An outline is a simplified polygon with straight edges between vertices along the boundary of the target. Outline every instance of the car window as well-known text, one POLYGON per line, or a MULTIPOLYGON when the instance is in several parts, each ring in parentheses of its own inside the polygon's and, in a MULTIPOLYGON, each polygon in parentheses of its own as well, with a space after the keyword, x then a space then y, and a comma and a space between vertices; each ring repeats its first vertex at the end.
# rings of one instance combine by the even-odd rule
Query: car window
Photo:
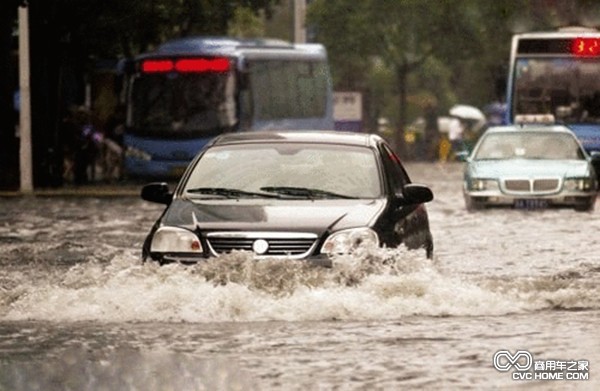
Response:
POLYGON ((525 158, 525 159, 570 160, 584 159, 584 154, 576 140, 572 135, 563 133, 539 132, 502 132, 485 135, 475 153, 475 160, 525 158))
POLYGON ((383 160, 386 170, 389 174, 389 179, 391 186, 395 193, 401 193, 405 184, 410 183, 408 175, 404 169, 398 156, 387 145, 383 144, 382 146, 383 152, 383 160))
POLYGON ((195 188, 225 188, 259 193, 264 187, 296 187, 316 189, 356 198, 375 198, 381 196, 381 188, 379 170, 373 151, 366 147, 360 147, 322 144, 293 144, 271 143, 269 144, 251 144, 231 146, 216 146, 206 151, 194 168, 185 186, 184 191, 195 188))

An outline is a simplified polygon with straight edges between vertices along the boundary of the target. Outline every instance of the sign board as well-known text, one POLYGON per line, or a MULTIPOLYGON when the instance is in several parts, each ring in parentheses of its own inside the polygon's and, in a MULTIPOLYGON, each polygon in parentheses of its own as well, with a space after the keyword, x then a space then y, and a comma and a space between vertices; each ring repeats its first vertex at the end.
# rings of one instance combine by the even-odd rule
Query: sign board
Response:
POLYGON ((334 121, 362 121, 362 96, 360 92, 334 92, 334 121))
POLYGON ((334 92, 334 108, 333 113, 335 124, 335 130, 356 131, 362 131, 362 121, 363 117, 362 110, 362 94, 359 92, 334 92))

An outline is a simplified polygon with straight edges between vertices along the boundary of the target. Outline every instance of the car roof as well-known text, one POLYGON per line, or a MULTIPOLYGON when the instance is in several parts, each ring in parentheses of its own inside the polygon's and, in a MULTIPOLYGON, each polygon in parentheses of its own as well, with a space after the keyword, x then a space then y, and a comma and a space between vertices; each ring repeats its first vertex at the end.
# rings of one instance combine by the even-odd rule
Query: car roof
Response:
POLYGON ((252 143, 305 143, 336 144, 362 146, 374 146, 383 140, 380 136, 374 134, 331 130, 270 130, 266 131, 251 131, 228 133, 221 135, 214 139, 211 145, 226 145, 252 143))
POLYGON ((551 124, 552 125, 540 124, 524 124, 520 125, 508 125, 496 126, 488 128, 485 133, 502 133, 521 132, 525 131, 536 132, 543 132, 564 133, 573 134, 573 132, 567 127, 563 125, 551 124))

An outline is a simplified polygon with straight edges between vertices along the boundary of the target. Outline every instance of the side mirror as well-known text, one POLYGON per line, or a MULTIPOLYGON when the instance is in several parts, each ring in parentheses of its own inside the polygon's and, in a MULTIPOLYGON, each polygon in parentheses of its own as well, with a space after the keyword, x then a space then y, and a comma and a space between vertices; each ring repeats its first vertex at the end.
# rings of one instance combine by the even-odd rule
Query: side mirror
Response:
POLYGON ((600 161, 600 151, 591 151, 590 154, 591 159, 594 161, 600 161))
POLYGON ((397 201, 399 205, 408 205, 424 203, 432 201, 434 197, 433 193, 429 187, 423 185, 417 184, 408 184, 403 187, 403 193, 396 196, 397 201))
POLYGON ((455 153, 456 159, 459 161, 464 162, 468 161, 470 153, 467 151, 459 151, 455 153))
POLYGON ((151 183, 144 186, 141 191, 141 198, 147 201, 164 204, 167 205, 171 203, 173 195, 169 190, 168 184, 163 182, 159 183, 151 183))

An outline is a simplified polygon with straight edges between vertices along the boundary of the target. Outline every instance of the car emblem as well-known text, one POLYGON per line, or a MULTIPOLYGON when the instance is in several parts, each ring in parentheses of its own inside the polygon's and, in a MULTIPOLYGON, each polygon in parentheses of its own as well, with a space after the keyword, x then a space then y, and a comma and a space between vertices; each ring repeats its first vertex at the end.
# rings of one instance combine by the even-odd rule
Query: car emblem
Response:
POLYGON ((253 242, 252 248, 255 253, 259 255, 263 255, 264 254, 268 251, 269 247, 269 245, 267 241, 263 239, 259 239, 253 242))

